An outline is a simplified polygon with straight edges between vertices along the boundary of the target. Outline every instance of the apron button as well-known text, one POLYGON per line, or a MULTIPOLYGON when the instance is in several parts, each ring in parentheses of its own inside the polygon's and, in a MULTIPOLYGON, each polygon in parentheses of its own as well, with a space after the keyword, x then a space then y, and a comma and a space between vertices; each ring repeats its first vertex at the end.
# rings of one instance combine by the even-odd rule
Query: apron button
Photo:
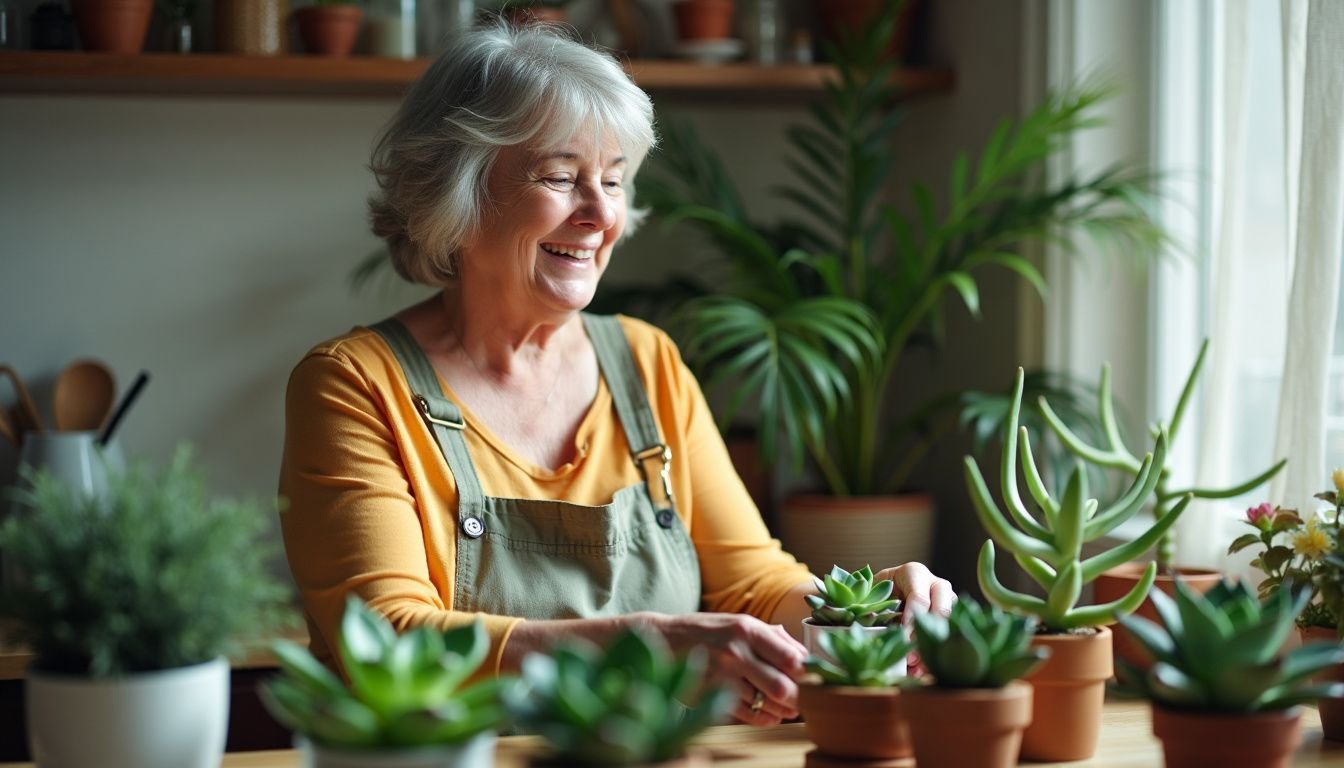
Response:
POLYGON ((466 518, 463 522, 463 530, 470 538, 479 538, 485 531, 485 526, 481 519, 474 516, 466 518))
POLYGON ((670 509, 662 509, 657 512, 656 517, 657 522, 662 528, 667 529, 672 527, 674 519, 674 512, 670 509))

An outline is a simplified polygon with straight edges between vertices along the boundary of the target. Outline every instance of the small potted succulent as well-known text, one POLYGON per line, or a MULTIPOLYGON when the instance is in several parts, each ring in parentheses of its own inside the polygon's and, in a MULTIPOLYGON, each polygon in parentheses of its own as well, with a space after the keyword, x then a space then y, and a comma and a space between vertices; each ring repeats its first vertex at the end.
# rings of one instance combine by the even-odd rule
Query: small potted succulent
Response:
MULTIPOLYGON (((812 615, 802 621, 804 643, 810 653, 816 656, 823 656, 827 654, 820 642, 822 636, 829 633, 847 633, 851 626, 857 626, 869 634, 881 634, 900 618, 901 601, 891 597, 895 586, 890 579, 877 581, 869 565, 851 573, 835 565, 828 574, 821 578, 812 576, 818 593, 804 597, 812 615)), ((905 673, 904 661, 898 672, 905 673)))
POLYGON ((725 689, 705 686, 706 657, 702 647, 684 656, 675 655, 660 636, 632 629, 616 637, 604 650, 585 642, 570 642, 556 647, 549 655, 529 654, 522 663, 522 685, 510 691, 508 706, 523 729, 540 735, 548 745, 548 754, 533 763, 554 768, 595 768, 599 766, 658 766, 662 768, 690 768, 709 764, 705 754, 687 748, 693 738, 727 712, 732 698, 725 689))
POLYGON ((313 0, 312 4, 294 12, 294 17, 306 50, 311 54, 337 58, 349 56, 358 38, 364 15, 358 0, 313 0))
POLYGON ((1344 696, 1344 682, 1311 683, 1312 676, 1344 660, 1344 649, 1333 643, 1310 643, 1280 654, 1280 648, 1311 595, 1307 591, 1280 590, 1262 604, 1248 586, 1224 580, 1203 595, 1177 580, 1174 599, 1156 590, 1152 596, 1161 625, 1136 616, 1116 616, 1133 633, 1154 662, 1146 672, 1122 661, 1118 664, 1122 683, 1136 688, 1152 701, 1153 731, 1162 742, 1167 768, 1188 768, 1211 765, 1264 768, 1287 767, 1298 741, 1300 710, 1296 705, 1318 698, 1344 696))
POLYGON ((180 449, 169 466, 160 470, 141 463, 108 474, 106 487, 96 495, 62 482, 47 471, 24 470, 15 494, 16 509, 0 526, 0 543, 9 577, 0 596, 0 614, 13 619, 13 639, 26 643, 36 656, 24 680, 29 742, 41 765, 122 765, 200 768, 219 765, 226 738, 231 667, 225 656, 281 627, 290 610, 287 590, 271 573, 278 548, 267 543, 269 513, 258 505, 211 498, 188 450, 180 449))
POLYGON ((1058 499, 1049 492, 1033 458, 1026 430, 1018 427, 1024 379, 1024 370, 1018 369, 1009 416, 1005 422, 1000 478, 1002 495, 1011 523, 991 494, 973 457, 965 457, 966 481, 980 521, 991 536, 979 552, 978 579, 986 598, 1004 609, 1038 617, 1041 627, 1033 643, 1052 648, 1048 661, 1026 679, 1033 685, 1033 717, 1023 737, 1022 756, 1029 759, 1061 761, 1086 759, 1096 751, 1105 683, 1113 671, 1110 624, 1116 613, 1131 613, 1146 598, 1156 575, 1156 564, 1149 563, 1137 585, 1123 597, 1100 605, 1077 606, 1083 587, 1108 569, 1132 559, 1150 547, 1174 524, 1189 503, 1188 495, 1141 535, 1128 542, 1083 558, 1083 544, 1096 541, 1135 515, 1157 485, 1167 454, 1166 430, 1159 430, 1153 451, 1143 459, 1131 485, 1118 499, 1105 507, 1087 496, 1087 474, 1081 462, 1075 464, 1058 499), (1006 589, 995 574, 996 543, 1013 554, 1017 563, 1045 593, 1043 598, 1006 589), (1027 508, 1020 494, 1015 473, 1021 440, 1021 468, 1031 497, 1040 512, 1039 517, 1027 508))
POLYGON ((914 642, 931 679, 927 684, 908 686, 904 692, 904 711, 912 734, 916 763, 922 768, 957 768, 971 764, 980 768, 1005 768, 1016 765, 1023 731, 1031 720, 1032 687, 1018 680, 1039 666, 1049 654, 1048 648, 1031 646, 1036 624, 1035 618, 1004 614, 997 606, 983 607, 971 597, 961 597, 947 617, 927 612, 914 618, 914 642))
MULTIPOLYGON (((823 760, 831 758, 841 761, 884 761, 908 758, 912 753, 910 735, 900 707, 901 683, 905 676, 905 660, 913 645, 900 627, 886 627, 876 634, 867 633, 862 625, 852 624, 843 632, 823 634, 817 639, 823 654, 810 656, 804 664, 810 673, 799 684, 799 710, 803 717, 808 738, 817 745, 817 751, 823 760)), ((809 764, 822 762, 809 757, 809 764)))
POLYGON ((343 615, 337 649, 348 684, 299 645, 282 639, 273 645, 283 672, 260 690, 263 703, 276 719, 297 733, 296 741, 311 768, 374 768, 391 764, 401 768, 434 768, 450 765, 466 768, 487 768, 493 765, 495 733, 505 719, 501 690, 509 681, 497 677, 469 683, 489 651, 489 640, 480 622, 443 632, 423 626, 398 636, 388 621, 351 595, 343 615))

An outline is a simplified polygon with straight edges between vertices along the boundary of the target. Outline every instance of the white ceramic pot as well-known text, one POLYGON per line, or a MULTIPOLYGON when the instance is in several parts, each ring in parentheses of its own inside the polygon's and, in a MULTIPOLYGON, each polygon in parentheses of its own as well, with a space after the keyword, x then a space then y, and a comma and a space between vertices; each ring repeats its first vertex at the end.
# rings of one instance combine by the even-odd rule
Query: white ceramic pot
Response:
POLYGON ((39 768, 217 768, 223 756, 228 723, 230 666, 223 657, 203 664, 103 680, 50 674, 30 668, 24 678, 29 742, 34 761, 39 768))
MULTIPOLYGON (((828 633, 848 633, 850 629, 849 625, 843 626, 835 626, 814 624, 812 618, 807 618, 802 621, 804 643, 810 654, 827 660, 834 661, 833 657, 826 653, 821 647, 818 638, 822 635, 828 633)), ((883 634, 889 627, 882 627, 862 627, 864 634, 871 635, 883 634)), ((906 671, 906 661, 902 660, 894 669, 895 674, 904 675, 906 671)))
POLYGON ((414 748, 395 750, 360 750, 331 748, 317 745, 300 736, 296 738, 296 744, 302 751, 304 768, 491 768, 494 764, 496 737, 494 733, 484 733, 461 745, 414 748))

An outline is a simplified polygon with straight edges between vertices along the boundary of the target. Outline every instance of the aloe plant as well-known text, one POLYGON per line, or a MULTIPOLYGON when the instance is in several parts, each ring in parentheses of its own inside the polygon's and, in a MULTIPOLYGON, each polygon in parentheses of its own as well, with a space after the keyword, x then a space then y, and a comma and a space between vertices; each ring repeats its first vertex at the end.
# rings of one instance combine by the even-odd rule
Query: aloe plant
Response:
POLYGON ((1031 617, 1006 614, 996 606, 983 607, 971 597, 965 595, 954 604, 948 616, 927 612, 917 615, 914 620, 914 642, 922 662, 934 679, 936 687, 953 688, 1000 688, 1027 674, 1046 659, 1049 648, 1031 646, 1037 621, 1031 617))
POLYGON ((524 728, 543 737, 559 762, 587 766, 627 766, 666 761, 681 756, 690 740, 726 712, 732 700, 727 690, 714 686, 704 691, 706 661, 704 648, 697 648, 685 656, 676 656, 658 635, 631 630, 616 637, 605 650, 583 642, 571 642, 555 648, 550 655, 529 654, 522 664, 522 686, 509 694, 510 708, 524 728), (689 708, 680 701, 696 700, 689 708))
POLYGON ((822 578, 812 577, 819 594, 805 596, 804 600, 812 610, 811 617, 816 624, 827 626, 861 625, 866 627, 889 625, 899 617, 901 601, 890 597, 895 586, 891 580, 874 581, 875 577, 869 565, 850 573, 836 565, 822 578))
POLYGON ((1139 617, 1116 616, 1146 650, 1155 662, 1146 673, 1118 659, 1119 679, 1163 707, 1207 712, 1240 713, 1278 710, 1324 697, 1344 698, 1344 682, 1311 683, 1312 676, 1344 660, 1344 647, 1336 643, 1311 643, 1280 654, 1281 647, 1310 596, 1309 590, 1281 589, 1262 604, 1246 584, 1224 580, 1202 595, 1176 578, 1174 599, 1157 590, 1152 597, 1161 625, 1139 617))
MULTIPOLYGON (((1097 447, 1080 438, 1052 409, 1046 397, 1039 398, 1039 409, 1047 424, 1065 446, 1080 458, 1096 466, 1117 470, 1131 477, 1137 477, 1143 461, 1125 445, 1116 420, 1111 390, 1109 365, 1103 365, 1100 376, 1099 415, 1106 439, 1106 447, 1097 447)), ((1170 515, 1183 498, 1214 499, 1235 498, 1267 482, 1286 465, 1286 457, 1254 477, 1235 485, 1221 488, 1200 488, 1170 489, 1170 467, 1162 467, 1153 490, 1155 519, 1159 521, 1170 515)), ((1184 384, 1170 420, 1153 425, 1149 432, 1155 437, 1164 429, 1169 442, 1174 441, 1206 358, 1210 340, 1205 339, 1184 384)), ((1175 544, 1173 536, 1169 533, 1159 539, 1156 551, 1158 570, 1164 574, 1170 571, 1175 544)))
POLYGON ((866 633, 858 624, 850 626, 848 632, 833 632, 820 635, 818 642, 824 655, 808 656, 804 667, 820 676, 824 683, 830 685, 869 687, 892 687, 905 676, 903 663, 912 648, 912 642, 901 627, 892 627, 881 633, 866 633))
POLYGON ((1168 441, 1165 428, 1159 428, 1153 451, 1143 458, 1127 491, 1103 509, 1097 499, 1088 498, 1088 478, 1082 462, 1076 462, 1059 499, 1050 494, 1035 463, 1026 431, 1018 426, 1025 372, 1017 369, 1012 407, 1003 431, 1004 442, 1000 468, 1000 488, 1008 516, 999 509, 972 455, 964 458, 966 481, 979 519, 992 538, 983 545, 978 562, 978 580, 987 598, 1001 607, 1039 617, 1046 628, 1057 631, 1110 623, 1115 612, 1130 613, 1142 603, 1156 577, 1156 563, 1149 564, 1136 587, 1118 600, 1100 605, 1076 606, 1083 587, 1106 570, 1136 557, 1153 545, 1172 526, 1191 501, 1187 493, 1172 510, 1137 538, 1084 559, 1082 546, 1104 536, 1135 515, 1153 491, 1165 465, 1168 441), (1043 598, 1006 589, 995 574, 996 543, 1013 554, 1017 563, 1047 593, 1043 598), (1031 497, 1041 512, 1034 516, 1021 497, 1015 473, 1021 440, 1021 469, 1031 497))
POLYGON ((395 748, 462 743, 479 734, 499 728, 506 718, 500 691, 509 681, 497 677, 467 684, 489 652, 490 641, 480 621, 444 632, 422 626, 398 636, 387 620, 352 596, 347 601, 337 648, 349 685, 300 646, 284 639, 273 644, 283 673, 261 689, 261 700, 277 720, 321 746, 343 748, 395 748))

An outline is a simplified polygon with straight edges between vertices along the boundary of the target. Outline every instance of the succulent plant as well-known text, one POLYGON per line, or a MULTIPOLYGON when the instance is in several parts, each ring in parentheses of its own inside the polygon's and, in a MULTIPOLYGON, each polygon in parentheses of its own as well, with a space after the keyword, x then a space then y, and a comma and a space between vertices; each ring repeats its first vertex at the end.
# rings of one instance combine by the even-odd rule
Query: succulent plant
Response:
POLYGON ((273 646, 283 673, 260 690, 265 706, 279 721, 321 746, 366 748, 407 747, 461 743, 481 733, 499 728, 505 717, 500 689, 509 683, 496 677, 464 685, 480 666, 489 650, 489 638, 480 622, 443 632, 423 626, 398 636, 388 621, 351 595, 342 619, 338 650, 349 684, 313 657, 308 650, 290 641, 277 641, 273 646))
POLYGON ((883 579, 874 583, 874 575, 869 565, 850 573, 836 565, 824 578, 812 577, 820 594, 804 596, 805 601, 812 610, 811 616, 815 623, 826 626, 844 626, 856 624, 863 626, 888 626, 900 616, 900 600, 891 598, 894 586, 892 581, 883 579))
POLYGON ((1080 461, 1071 471, 1059 500, 1050 495, 1034 462, 1026 430, 1018 427, 1024 376, 1019 367, 1016 378, 1012 408, 1005 425, 1000 481, 1003 499, 1015 526, 1009 522, 994 500, 973 457, 964 458, 966 478, 979 519, 991 536, 979 553, 978 580, 987 598, 1002 608, 1037 616, 1048 629, 1057 631, 1112 623, 1115 613, 1130 613, 1143 602, 1156 576, 1156 564, 1150 563, 1138 584, 1125 596, 1108 604, 1076 606, 1083 587, 1106 570, 1137 557, 1160 539, 1190 503, 1189 493, 1139 537, 1084 559, 1082 545, 1100 539, 1137 513, 1157 485, 1168 453, 1166 431, 1159 428, 1153 451, 1141 461, 1131 485, 1115 502, 1101 510, 1098 500, 1087 498, 1087 475, 1080 461), (1047 593, 1044 598, 1008 590, 995 575, 995 542, 1013 554, 1021 568, 1047 593), (1021 465, 1027 488, 1041 512, 1039 519, 1028 510, 1020 495, 1015 472, 1020 438, 1022 448, 1021 465))
POLYGON ((831 657, 809 656, 804 667, 820 676, 825 684, 866 687, 888 687, 896 684, 905 675, 899 666, 912 649, 912 642, 901 627, 892 627, 878 634, 864 632, 860 624, 850 625, 848 632, 828 632, 819 636, 818 641, 822 651, 831 657))
POLYGON ((1121 682, 1136 688, 1162 707, 1210 712, 1241 713, 1283 709, 1315 698, 1344 696, 1344 683, 1311 683, 1309 678, 1326 668, 1344 661, 1344 646, 1334 643, 1309 643, 1282 654, 1278 652, 1309 597, 1309 591, 1281 589, 1262 605, 1248 586, 1225 579, 1203 596, 1177 579, 1174 599, 1157 590, 1151 595, 1162 625, 1137 617, 1117 617, 1154 659, 1154 664, 1146 673, 1118 659, 1118 669, 1121 682))
POLYGON ((619 766, 661 762, 681 756, 690 740, 726 712, 732 700, 727 691, 718 687, 704 688, 706 657, 702 647, 684 656, 675 656, 660 636, 631 629, 617 637, 604 650, 585 642, 572 642, 556 647, 550 655, 528 654, 522 665, 522 685, 508 694, 509 706, 524 729, 543 736, 558 761, 587 766, 619 766), (680 703, 697 697, 690 707, 680 703))
MULTIPOLYGON (((1104 448, 1090 445, 1072 431, 1052 409, 1044 396, 1039 401, 1039 407, 1044 420, 1067 448, 1086 462, 1137 478, 1144 462, 1124 444, 1114 414, 1109 365, 1104 365, 1101 370, 1099 388, 1099 416, 1105 432, 1107 444, 1104 448)), ((1169 515, 1186 496, 1202 499, 1226 499, 1238 497, 1267 482, 1285 466, 1287 459, 1282 459, 1260 474, 1237 485, 1223 488, 1195 488, 1176 490, 1169 488, 1170 470, 1161 466, 1153 491, 1155 502, 1153 514, 1157 521, 1169 515)), ((1209 340, 1205 339, 1184 384, 1171 418, 1167 422, 1151 426, 1153 437, 1165 428, 1168 442, 1174 441, 1207 354, 1209 340)), ((1169 533, 1160 537, 1156 551, 1158 568, 1162 573, 1169 570, 1174 548, 1173 538, 1169 533)))
POLYGON ((929 612, 918 614, 914 620, 914 641, 921 660, 935 680, 936 687, 955 688, 1000 688, 1013 680, 1024 676, 1045 660, 1050 649, 1030 646, 1037 622, 1033 618, 1006 614, 996 606, 983 607, 971 597, 963 597, 954 604, 948 617, 929 612))

